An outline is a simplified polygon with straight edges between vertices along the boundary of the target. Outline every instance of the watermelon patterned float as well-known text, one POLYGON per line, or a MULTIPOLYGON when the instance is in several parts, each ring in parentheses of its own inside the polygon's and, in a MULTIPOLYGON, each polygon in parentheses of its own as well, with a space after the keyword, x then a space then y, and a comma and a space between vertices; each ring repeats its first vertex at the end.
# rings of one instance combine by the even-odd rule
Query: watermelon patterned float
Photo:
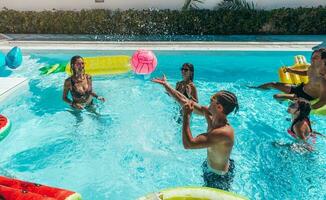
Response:
POLYGON ((8 134, 10 130, 11 124, 9 119, 2 115, 0 115, 0 141, 5 138, 8 134))
POLYGON ((51 187, 34 183, 23 181, 2 176, 0 176, 0 199, 11 200, 82 200, 81 195, 75 192, 63 189, 51 187))

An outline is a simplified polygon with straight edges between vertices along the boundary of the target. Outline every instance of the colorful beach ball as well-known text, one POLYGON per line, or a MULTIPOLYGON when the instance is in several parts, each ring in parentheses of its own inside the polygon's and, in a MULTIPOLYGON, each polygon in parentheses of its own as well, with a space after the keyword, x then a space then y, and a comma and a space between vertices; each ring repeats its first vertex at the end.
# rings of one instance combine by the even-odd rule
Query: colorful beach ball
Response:
POLYGON ((155 69, 157 65, 157 59, 155 55, 152 51, 146 50, 137 50, 133 55, 131 61, 132 70, 137 74, 148 74, 152 73, 155 69))

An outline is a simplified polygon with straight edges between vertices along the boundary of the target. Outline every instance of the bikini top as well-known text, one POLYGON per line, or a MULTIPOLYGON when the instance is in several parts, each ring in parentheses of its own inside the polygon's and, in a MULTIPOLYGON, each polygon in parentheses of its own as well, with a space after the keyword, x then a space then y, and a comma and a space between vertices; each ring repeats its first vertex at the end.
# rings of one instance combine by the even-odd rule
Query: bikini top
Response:
MULTIPOLYGON (((177 82, 176 90, 180 92, 186 97, 189 99, 193 98, 192 97, 188 95, 187 91, 185 88, 182 92, 181 90, 182 88, 182 84, 183 86, 187 86, 189 84, 184 84, 183 81, 179 81, 181 82, 177 82)), ((194 84, 190 82, 189 85, 194 84)))
POLYGON ((77 87, 76 86, 76 82, 72 80, 74 79, 72 77, 70 78, 71 82, 71 92, 72 96, 79 99, 80 98, 84 98, 89 96, 92 91, 91 77, 88 75, 84 75, 86 76, 87 84, 87 88, 88 86, 87 90, 86 90, 82 92, 78 91, 77 87))

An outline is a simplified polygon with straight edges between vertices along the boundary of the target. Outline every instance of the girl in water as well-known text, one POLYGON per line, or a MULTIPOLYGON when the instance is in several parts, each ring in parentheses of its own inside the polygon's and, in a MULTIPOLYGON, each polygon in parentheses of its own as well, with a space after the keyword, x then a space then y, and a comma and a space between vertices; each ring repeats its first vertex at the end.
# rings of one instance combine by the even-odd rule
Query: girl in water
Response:
POLYGON ((311 109, 310 103, 309 101, 302 98, 298 98, 300 99, 295 99, 290 105, 288 108, 288 112, 292 115, 292 122, 291 126, 288 130, 288 133, 294 138, 302 141, 307 145, 307 149, 309 150, 313 150, 312 146, 308 143, 308 141, 311 137, 311 142, 315 144, 316 138, 316 132, 312 131, 311 124, 309 116, 311 109))
POLYGON ((196 88, 193 82, 194 76, 194 66, 190 63, 184 63, 182 66, 181 71, 183 79, 182 81, 177 82, 176 86, 176 90, 183 94, 184 95, 189 99, 194 100, 192 101, 198 102, 198 98, 196 88))
POLYGON ((63 100, 67 103, 74 108, 79 109, 83 109, 92 105, 93 105, 93 97, 102 101, 103 103, 105 100, 103 97, 99 96, 93 91, 92 84, 92 80, 90 75, 86 74, 85 74, 83 57, 79 56, 73 56, 70 62, 72 75, 64 81, 63 100), (68 98, 68 94, 70 91, 72 98, 72 100, 68 98))

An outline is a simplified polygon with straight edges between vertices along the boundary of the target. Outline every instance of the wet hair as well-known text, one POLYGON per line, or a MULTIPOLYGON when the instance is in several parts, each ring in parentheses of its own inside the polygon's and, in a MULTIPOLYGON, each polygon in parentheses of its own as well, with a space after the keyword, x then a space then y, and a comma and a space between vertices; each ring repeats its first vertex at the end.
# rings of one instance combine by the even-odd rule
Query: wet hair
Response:
POLYGON ((311 55, 312 56, 316 53, 320 53, 321 55, 321 57, 322 59, 326 59, 326 48, 320 48, 315 50, 314 50, 311 55))
POLYGON ((321 52, 321 57, 322 59, 326 59, 326 51, 322 51, 324 52, 321 52))
MULTIPOLYGON (((308 119, 309 121, 309 116, 311 109, 311 105, 309 101, 305 99, 299 98, 296 102, 298 105, 299 116, 293 120, 291 127, 291 131, 293 128, 293 127, 296 123, 305 119, 308 119)), ((310 123, 309 122, 309 127, 311 131, 312 129, 310 123)))
POLYGON ((191 72, 192 72, 190 76, 190 80, 193 81, 194 77, 194 68, 193 64, 189 63, 184 63, 182 66, 188 67, 191 72))
POLYGON ((236 95, 233 93, 225 90, 221 90, 216 94, 217 98, 217 102, 221 104, 223 106, 223 110, 224 114, 228 115, 230 113, 234 111, 235 108, 235 113, 237 113, 239 109, 238 101, 236 95))
POLYGON ((77 55, 76 55, 72 57, 70 61, 70 69, 73 75, 74 73, 75 75, 75 68, 73 66, 78 59, 83 59, 81 56, 77 55))

